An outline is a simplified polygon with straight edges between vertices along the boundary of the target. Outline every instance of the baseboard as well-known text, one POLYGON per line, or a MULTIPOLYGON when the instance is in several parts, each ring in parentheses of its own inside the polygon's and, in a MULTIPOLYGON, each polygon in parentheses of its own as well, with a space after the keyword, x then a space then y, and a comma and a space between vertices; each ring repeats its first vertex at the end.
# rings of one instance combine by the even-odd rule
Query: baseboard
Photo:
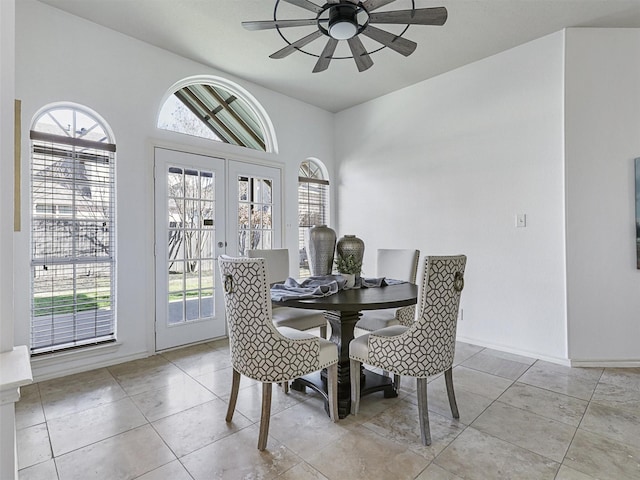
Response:
POLYGON ((588 360, 584 359, 580 360, 576 360, 572 359, 569 364, 573 367, 588 367, 621 368, 636 368, 640 367, 640 360, 588 360))
POLYGON ((76 351, 60 352, 31 358, 31 364, 34 382, 39 382, 74 374, 111 366, 129 361, 147 357, 151 354, 147 351, 124 355, 117 355, 117 351, 123 346, 119 343, 112 343, 88 348, 76 351))
POLYGON ((502 345, 462 336, 457 336, 457 340, 459 341, 514 354, 546 361, 553 363, 571 367, 580 367, 584 368, 588 367, 607 368, 635 368, 640 367, 640 360, 636 359, 572 359, 548 356, 535 352, 512 348, 511 346, 502 345))
POLYGON ((493 343, 458 335, 455 340, 496 350, 508 353, 532 358, 566 366, 572 366, 570 359, 559 357, 550 356, 536 352, 514 348, 510 346, 493 343))

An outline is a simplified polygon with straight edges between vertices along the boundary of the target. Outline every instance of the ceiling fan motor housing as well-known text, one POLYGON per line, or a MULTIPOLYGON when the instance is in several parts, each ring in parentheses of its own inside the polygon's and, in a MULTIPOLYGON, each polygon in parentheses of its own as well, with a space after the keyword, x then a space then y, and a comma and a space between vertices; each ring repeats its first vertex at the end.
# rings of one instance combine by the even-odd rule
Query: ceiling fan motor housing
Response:
POLYGON ((357 16, 358 10, 357 6, 351 3, 341 3, 330 7, 329 16, 328 32, 331 37, 337 40, 347 40, 358 34, 358 25, 357 16))

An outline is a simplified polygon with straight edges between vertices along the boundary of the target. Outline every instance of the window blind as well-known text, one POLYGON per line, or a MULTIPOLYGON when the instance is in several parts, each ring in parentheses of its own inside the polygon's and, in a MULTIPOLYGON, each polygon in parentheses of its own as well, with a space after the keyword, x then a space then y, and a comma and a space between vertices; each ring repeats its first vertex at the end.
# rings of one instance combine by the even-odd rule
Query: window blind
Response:
POLYGON ((328 211, 327 213, 329 183, 327 180, 305 177, 299 177, 298 192, 299 240, 300 274, 302 277, 310 275, 305 246, 305 237, 306 233, 312 226, 319 225, 326 225, 328 222, 328 211))
POLYGON ((31 246, 32 291, 31 314, 31 345, 32 355, 101 342, 114 340, 116 332, 114 296, 115 290, 114 166, 115 145, 107 142, 60 136, 32 130, 31 194, 32 198, 31 246))

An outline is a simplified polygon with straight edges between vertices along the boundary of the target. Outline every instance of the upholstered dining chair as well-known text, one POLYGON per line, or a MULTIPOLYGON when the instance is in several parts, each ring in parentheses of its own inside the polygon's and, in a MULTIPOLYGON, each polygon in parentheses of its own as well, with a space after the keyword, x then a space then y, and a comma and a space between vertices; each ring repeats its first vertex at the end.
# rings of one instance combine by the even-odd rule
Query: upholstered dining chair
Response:
POLYGON ((225 421, 231 422, 235 409, 241 375, 262 382, 262 406, 258 446, 261 451, 266 448, 270 417, 272 383, 283 383, 327 367, 329 411, 331 420, 335 422, 337 418, 337 365, 338 359, 337 346, 333 342, 287 327, 275 327, 271 317, 271 304, 264 259, 234 258, 221 255, 218 260, 223 290, 233 373, 231 393, 225 421))
POLYGON ((357 414, 360 400, 361 364, 364 363, 393 373, 396 380, 401 375, 416 377, 421 440, 424 445, 431 445, 431 438, 429 424, 427 396, 427 377, 444 372, 449 402, 453 417, 457 419, 459 415, 453 386, 452 367, 454 357, 457 321, 461 291, 464 285, 464 274, 466 263, 466 255, 457 256, 430 256, 425 259, 424 272, 420 295, 419 311, 413 324, 409 327, 400 325, 387 327, 351 340, 349 351, 351 391, 351 414, 357 414))
MULTIPOLYGON (((376 270, 377 277, 382 277, 415 283, 417 274, 420 251, 411 249, 377 249, 376 270)), ((357 337, 388 326, 400 324, 407 325, 412 323, 415 312, 414 305, 397 309, 389 309, 371 310, 363 312, 354 329, 354 336, 357 337)))
MULTIPOLYGON (((326 339, 327 333, 327 321, 324 316, 324 312, 319 310, 309 310, 278 306, 272 306, 272 317, 275 324, 278 327, 284 326, 303 331, 319 328, 321 337, 326 339)), ((289 253, 288 249, 252 249, 247 252, 248 258, 264 258, 266 263, 267 275, 267 281, 270 286, 276 283, 283 283, 289 276, 289 253)))

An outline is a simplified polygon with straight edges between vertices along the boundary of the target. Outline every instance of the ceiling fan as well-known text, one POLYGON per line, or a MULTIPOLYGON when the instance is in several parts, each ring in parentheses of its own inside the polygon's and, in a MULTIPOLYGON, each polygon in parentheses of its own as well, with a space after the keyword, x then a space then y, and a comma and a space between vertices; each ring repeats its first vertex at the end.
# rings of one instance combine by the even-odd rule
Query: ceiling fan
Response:
POLYGON ((405 56, 409 56, 417 47, 417 43, 401 37, 411 24, 442 26, 448 20, 446 7, 416 8, 413 0, 411 9, 379 12, 374 11, 396 0, 329 0, 322 6, 307 0, 276 0, 274 11, 274 21, 248 21, 242 22, 243 27, 249 30, 277 29, 288 45, 269 56, 275 59, 284 58, 297 50, 319 58, 312 72, 317 73, 327 69, 333 58, 353 58, 359 71, 365 71, 373 65, 371 57, 358 36, 362 34, 383 45, 378 50, 387 47, 405 56), (277 20, 277 9, 282 1, 315 13, 315 18, 277 20), (280 28, 308 26, 317 26, 317 30, 292 43, 281 33, 280 28), (303 47, 324 35, 329 38, 321 54, 317 55, 304 51, 303 47), (352 57, 333 57, 339 40, 347 40, 352 57), (398 35, 377 28, 372 24, 406 24, 404 30, 398 35))

